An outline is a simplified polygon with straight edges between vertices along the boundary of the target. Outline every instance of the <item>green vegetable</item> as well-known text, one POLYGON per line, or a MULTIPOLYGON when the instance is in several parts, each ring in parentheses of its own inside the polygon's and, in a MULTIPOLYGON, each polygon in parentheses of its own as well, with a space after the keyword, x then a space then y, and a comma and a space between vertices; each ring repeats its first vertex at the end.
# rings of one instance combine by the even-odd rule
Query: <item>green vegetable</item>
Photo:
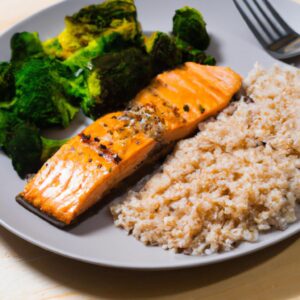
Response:
POLYGON ((44 52, 40 41, 36 33, 21 32, 14 35, 11 40, 12 54, 11 63, 0 63, 0 109, 0 146, 11 159, 15 169, 23 179, 27 174, 36 172, 41 166, 66 140, 60 141, 52 140, 41 137, 39 128, 57 125, 68 126, 70 122, 74 117, 78 109, 73 103, 74 97, 70 92, 73 83, 76 79, 70 69, 57 60, 48 57, 44 52))
POLYGON ((137 14, 135 5, 133 0, 109 0, 97 5, 91 5, 83 8, 78 12, 65 18, 65 28, 61 34, 56 39, 52 39, 44 43, 44 48, 47 53, 51 55, 56 54, 58 58, 66 59, 68 58, 78 51, 88 47, 88 48, 84 53, 88 52, 90 55, 97 52, 98 44, 103 42, 97 40, 103 36, 113 32, 117 32, 122 35, 124 40, 131 40, 133 44, 142 45, 142 40, 141 27, 137 20, 137 14))
POLYGON ((1 64, 0 62, 0 107, 8 107, 10 104, 15 94, 15 83, 12 65, 11 64, 6 62, 2 62, 1 64))
POLYGON ((175 38, 175 43, 179 51, 180 50, 182 54, 182 63, 190 61, 190 62, 194 62, 206 65, 215 65, 216 62, 214 57, 210 55, 207 55, 204 51, 194 48, 190 45, 182 40, 178 38, 175 38))
POLYGON ((55 60, 45 57, 32 57, 23 63, 22 67, 15 73, 16 83, 16 96, 12 108, 20 118, 31 122, 39 127, 49 127, 57 125, 67 127, 73 119, 78 111, 78 109, 72 102, 72 97, 67 93, 70 84, 67 80, 71 80, 73 75, 67 67, 55 60))
POLYGON ((19 175, 22 178, 29 174, 36 173, 45 161, 53 155, 67 140, 52 140, 41 137, 37 128, 24 124, 22 124, 15 128, 14 134, 8 142, 6 147, 6 151, 12 160, 12 164, 19 175))
POLYGON ((8 137, 10 137, 12 135, 15 127, 16 126, 21 122, 17 117, 15 113, 4 110, 0 110, 0 148, 5 148, 6 143, 7 145, 8 137))
POLYGON ((21 178, 23 178, 28 174, 35 173, 49 157, 51 157, 67 140, 53 140, 42 137, 41 138, 39 129, 29 123, 17 118, 16 114, 6 111, 0 111, 0 146, 12 160, 13 166, 21 178))
POLYGON ((108 53, 93 60, 93 70, 88 76, 87 80, 88 96, 82 101, 81 106, 85 114, 94 119, 106 112, 116 110, 122 108, 143 88, 150 82, 152 73, 150 60, 148 55, 138 48, 129 48, 122 51, 113 53, 108 53))
POLYGON ((89 45, 77 51, 64 61, 64 64, 70 67, 75 71, 79 68, 84 68, 91 69, 92 67, 91 61, 93 59, 110 52, 115 52, 123 50, 129 46, 133 45, 133 40, 136 34, 135 27, 132 23, 126 23, 125 25, 113 31, 110 31, 105 33, 96 39, 90 42, 89 45))
POLYGON ((42 44, 44 52, 48 55, 53 58, 62 58, 63 56, 63 49, 57 37, 52 38, 47 40, 42 44))
POLYGON ((83 8, 77 13, 75 13, 72 17, 68 17, 74 24, 79 25, 90 25, 90 31, 100 32, 104 30, 105 28, 110 27, 111 23, 118 19, 120 20, 125 19, 129 21, 136 20, 136 8, 133 0, 108 0, 103 3, 98 5, 91 5, 83 8), (96 27, 91 27, 94 25, 96 27))
POLYGON ((154 76, 166 70, 174 68, 182 63, 182 54, 175 43, 173 38, 167 34, 162 32, 155 32, 148 38, 146 38, 146 50, 150 57, 153 68, 153 74, 154 76))
POLYGON ((70 69, 59 61, 46 55, 44 51, 40 40, 37 33, 22 32, 14 35, 11 40, 12 55, 11 62, 8 66, 3 66, 10 71, 2 72, 10 76, 6 75, 6 90, 13 90, 7 99, 2 103, 0 102, 0 107, 4 107, 15 112, 18 117, 31 123, 39 127, 49 127, 58 125, 66 128, 79 110, 73 103, 74 97, 69 91, 73 80, 75 80, 74 76, 70 69))
POLYGON ((83 8, 77 13, 70 17, 66 17, 66 21, 67 25, 66 29, 73 39, 73 45, 77 45, 84 48, 90 41, 94 40, 107 30, 111 30, 130 22, 137 24, 136 16, 137 18, 136 8, 133 0, 108 0, 101 4, 88 6, 83 8))
POLYGON ((24 124, 21 123, 15 127, 13 133, 8 140, 5 149, 6 152, 11 159, 15 170, 17 171, 20 177, 24 178, 27 174, 32 173, 37 170, 41 166, 40 159, 40 155, 42 146, 38 129, 36 127, 32 127, 24 123, 24 124))
POLYGON ((189 61, 198 63, 202 64, 215 65, 215 60, 212 56, 208 55, 203 51, 195 48, 186 42, 177 37, 171 36, 165 33, 161 32, 154 32, 148 39, 147 37, 145 43, 147 52, 150 56, 153 70, 153 74, 154 76, 166 70, 174 68, 184 63, 189 61))
POLYGON ((11 48, 12 52, 11 61, 15 68, 21 64, 27 59, 32 56, 36 56, 39 55, 43 56, 44 54, 43 48, 40 40, 39 37, 38 33, 20 32, 22 33, 18 33, 14 34, 11 40, 11 48))
POLYGON ((201 13, 195 9, 186 6, 182 8, 177 10, 173 19, 173 30, 172 32, 174 36, 184 41, 189 44, 194 48, 201 50, 206 50, 209 44, 210 39, 206 29, 206 24, 201 13))

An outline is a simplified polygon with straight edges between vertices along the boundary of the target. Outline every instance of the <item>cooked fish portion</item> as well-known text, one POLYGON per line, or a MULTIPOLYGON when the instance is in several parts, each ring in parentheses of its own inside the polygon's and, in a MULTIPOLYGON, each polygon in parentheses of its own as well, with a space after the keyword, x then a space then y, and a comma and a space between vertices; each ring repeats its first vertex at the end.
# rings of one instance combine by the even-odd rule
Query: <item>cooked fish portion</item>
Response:
POLYGON ((47 215, 51 216, 65 224, 69 224, 79 215, 100 200, 102 196, 126 177, 133 173, 158 145, 168 144, 189 135, 196 130, 197 124, 209 116, 215 114, 227 105, 233 96, 239 89, 241 85, 241 77, 229 68, 205 66, 193 63, 187 63, 182 67, 160 75, 132 101, 128 110, 109 114, 99 119, 63 146, 52 158, 48 160, 37 174, 29 181, 24 190, 20 195, 26 201, 47 215))

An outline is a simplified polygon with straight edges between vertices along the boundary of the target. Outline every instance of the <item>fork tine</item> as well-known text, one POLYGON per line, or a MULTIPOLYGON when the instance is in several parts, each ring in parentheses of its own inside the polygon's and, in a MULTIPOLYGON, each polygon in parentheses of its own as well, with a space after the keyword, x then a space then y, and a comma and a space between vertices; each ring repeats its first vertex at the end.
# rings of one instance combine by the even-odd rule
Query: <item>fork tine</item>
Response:
POLYGON ((254 3, 258 9, 267 21, 272 28, 281 38, 282 34, 279 29, 278 29, 274 23, 270 18, 265 12, 262 8, 260 4, 259 4, 257 0, 254 0, 254 3))
POLYGON ((251 21, 243 10, 239 3, 238 4, 238 0, 233 0, 235 5, 243 18, 250 29, 254 34, 263 47, 265 47, 267 46, 267 42, 265 41, 263 37, 255 27, 252 23, 251 21))
POLYGON ((265 32, 266 36, 270 38, 272 42, 273 41, 277 39, 276 38, 268 29, 259 17, 252 7, 248 2, 247 0, 243 0, 243 1, 253 16, 260 26, 261 29, 265 32))
POLYGON ((274 8, 268 0, 262 0, 269 9, 273 16, 283 28, 284 29, 289 33, 295 32, 291 29, 291 28, 282 18, 274 8))

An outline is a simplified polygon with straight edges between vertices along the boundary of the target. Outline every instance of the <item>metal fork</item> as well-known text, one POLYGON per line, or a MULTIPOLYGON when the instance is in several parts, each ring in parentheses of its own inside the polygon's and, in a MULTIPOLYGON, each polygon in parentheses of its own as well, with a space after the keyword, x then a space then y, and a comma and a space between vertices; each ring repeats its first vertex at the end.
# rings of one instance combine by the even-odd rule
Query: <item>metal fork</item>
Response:
POLYGON ((282 18, 270 3, 268 0, 233 0, 238 10, 248 26, 263 47, 275 58, 282 60, 294 57, 300 55, 300 35, 293 30, 282 18))

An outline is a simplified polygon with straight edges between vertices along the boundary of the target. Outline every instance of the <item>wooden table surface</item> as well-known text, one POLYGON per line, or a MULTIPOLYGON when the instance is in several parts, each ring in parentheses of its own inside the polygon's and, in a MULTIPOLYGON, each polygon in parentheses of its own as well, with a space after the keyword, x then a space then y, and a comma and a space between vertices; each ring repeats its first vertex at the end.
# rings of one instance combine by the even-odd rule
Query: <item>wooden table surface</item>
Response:
MULTIPOLYGON (((16 237, 4 229, 0 228, 0 300, 13 299, 129 299, 145 298, 166 299, 257 299, 300 299, 300 242, 299 235, 291 238, 277 245, 248 256, 215 265, 192 269, 158 272, 141 272, 112 269, 94 266, 75 261, 50 253, 32 245, 16 237)), ((0 31, 4 30, 21 19, 44 7, 58 0, 0 0, 0 31)))

